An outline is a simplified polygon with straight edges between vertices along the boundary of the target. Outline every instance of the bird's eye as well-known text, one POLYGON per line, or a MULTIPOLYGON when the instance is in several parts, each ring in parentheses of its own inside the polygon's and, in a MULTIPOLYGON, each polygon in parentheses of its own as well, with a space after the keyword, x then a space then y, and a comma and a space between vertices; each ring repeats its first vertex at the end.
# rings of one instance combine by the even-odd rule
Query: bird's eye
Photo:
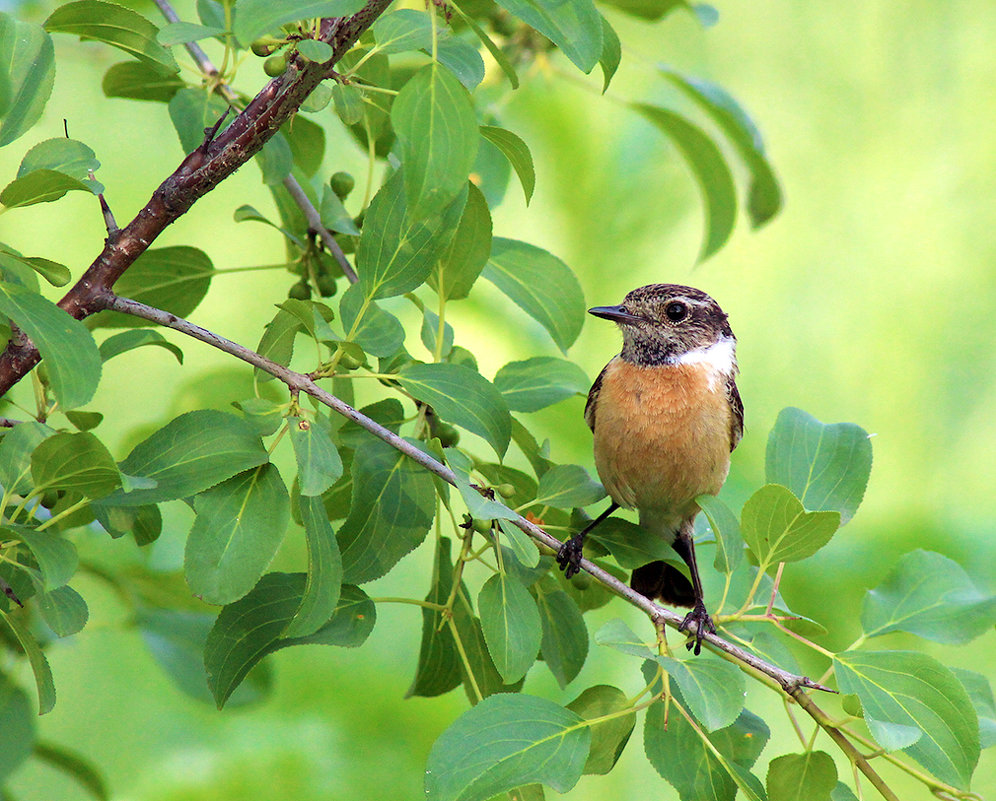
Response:
POLYGON ((688 314, 688 308, 684 303, 678 302, 670 302, 665 309, 665 314, 669 321, 677 323, 685 319, 688 314))

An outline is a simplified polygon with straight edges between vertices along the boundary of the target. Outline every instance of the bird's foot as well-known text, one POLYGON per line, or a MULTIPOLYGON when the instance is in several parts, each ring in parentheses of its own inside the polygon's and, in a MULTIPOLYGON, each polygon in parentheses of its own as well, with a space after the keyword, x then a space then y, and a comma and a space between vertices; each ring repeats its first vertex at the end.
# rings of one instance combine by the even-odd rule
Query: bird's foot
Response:
POLYGON ((580 572, 580 564, 582 557, 583 537, 575 535, 563 543, 557 554, 557 563, 564 572, 565 578, 570 578, 580 572))
POLYGON ((685 617, 679 627, 679 631, 690 632, 692 623, 695 623, 695 630, 685 647, 690 650, 694 648, 694 654, 699 655, 701 648, 701 643, 705 633, 715 633, 716 629, 703 603, 699 600, 685 617))

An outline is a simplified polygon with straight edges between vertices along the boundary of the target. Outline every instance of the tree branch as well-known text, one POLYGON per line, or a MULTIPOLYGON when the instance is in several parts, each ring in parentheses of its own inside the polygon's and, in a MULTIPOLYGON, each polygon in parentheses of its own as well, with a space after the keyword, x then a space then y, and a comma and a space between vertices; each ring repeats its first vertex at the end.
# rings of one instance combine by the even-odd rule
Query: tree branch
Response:
MULTIPOLYGON (((320 39, 333 46, 333 54, 327 63, 319 63, 296 58, 291 60, 286 71, 269 82, 224 131, 186 156, 180 165, 155 191, 146 205, 128 225, 108 237, 102 251, 58 305, 75 318, 83 319, 101 308, 100 301, 116 281, 168 226, 189 210, 194 203, 249 160, 297 110, 314 88, 331 74, 332 66, 342 58, 359 37, 390 4, 391 0, 368 0, 367 5, 351 17, 323 19, 320 25, 320 39)), ((36 365, 41 357, 31 341, 17 342, 13 338, 0 356, 0 397, 4 394, 36 365)))
MULTIPOLYGON (((369 431, 452 485, 456 484, 454 473, 442 463, 318 386, 311 378, 274 362, 252 350, 165 311, 106 292, 97 299, 98 307, 139 317, 173 329, 199 340, 255 366, 279 379, 293 391, 305 393, 369 431)), ((702 639, 716 650, 769 677, 787 694, 792 695, 804 688, 833 691, 804 676, 799 676, 772 665, 714 634, 705 632, 702 639)), ((581 567, 603 585, 646 613, 657 626, 664 624, 678 629, 683 620, 681 616, 656 604, 620 581, 614 576, 588 560, 582 558, 581 567)), ((554 551, 560 548, 562 542, 522 516, 518 516, 513 523, 536 541, 554 551)))

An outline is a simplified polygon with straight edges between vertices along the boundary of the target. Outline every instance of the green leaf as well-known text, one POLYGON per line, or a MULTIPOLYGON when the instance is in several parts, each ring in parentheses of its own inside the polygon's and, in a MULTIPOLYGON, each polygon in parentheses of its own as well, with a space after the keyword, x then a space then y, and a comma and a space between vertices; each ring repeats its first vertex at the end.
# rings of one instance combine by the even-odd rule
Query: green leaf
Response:
POLYGON ((118 48, 154 68, 166 73, 175 73, 179 71, 179 67, 170 52, 156 41, 159 28, 141 15, 128 8, 101 0, 79 0, 60 6, 50 15, 43 25, 48 32, 60 32, 78 35, 81 40, 97 40, 118 48))
POLYGON ((787 754, 776 758, 769 764, 766 782, 768 801, 831 801, 831 793, 837 785, 837 771, 832 757, 825 752, 817 751, 798 754, 787 754))
POLYGON ((604 498, 606 494, 601 484, 592 480, 588 473, 583 467, 576 465, 555 465, 540 478, 535 505, 540 506, 546 505, 566 509, 587 506, 604 498))
POLYGON ((442 253, 434 270, 429 274, 427 282, 444 299, 453 300, 466 298, 489 258, 492 244, 492 221, 487 201, 481 191, 472 184, 468 184, 468 197, 458 226, 449 244, 442 253))
POLYGON ((55 489, 79 493, 89 498, 101 498, 121 486, 121 477, 116 464, 106 447, 92 433, 59 433, 40 443, 31 456, 31 469, 37 491, 55 489))
POLYGON ((375 302, 366 300, 361 286, 357 284, 350 287, 344 292, 340 301, 340 321, 349 338, 361 346, 363 350, 375 356, 390 357, 397 353, 403 346, 405 335, 404 327, 398 318, 380 308, 375 302))
POLYGON ((450 71, 435 64, 430 64, 419 71, 406 83, 392 104, 391 120, 399 142, 406 194, 407 214, 409 218, 422 219, 440 211, 454 200, 465 185, 476 156, 478 140, 476 116, 469 94, 450 71))
POLYGON ((135 329, 113 335, 104 341, 99 347, 100 356, 103 362, 128 351, 145 346, 155 346, 163 348, 173 354, 182 366, 183 360, 183 353, 179 346, 169 342, 162 334, 155 330, 149 329, 135 329))
POLYGON ((440 321, 438 315, 428 309, 424 309, 422 325, 420 331, 420 337, 424 346, 430 354, 435 354, 438 343, 440 351, 440 356, 444 358, 448 356, 453 349, 454 333, 452 326, 448 323, 443 324, 442 343, 439 342, 439 331, 440 321))
POLYGON ((293 154, 285 137, 279 131, 268 140, 256 156, 256 161, 261 170, 263 183, 268 186, 280 184, 290 175, 294 165, 293 154))
POLYGON ((501 368, 495 376, 495 386, 501 392, 512 411, 533 412, 573 396, 586 394, 591 383, 584 371, 573 362, 553 357, 535 357, 522 361, 510 362, 501 368))
POLYGON ((918 549, 903 556, 884 583, 867 593, 862 614, 862 622, 866 635, 870 637, 897 631, 906 631, 937 642, 948 643, 965 643, 991 630, 996 622, 996 597, 979 591, 965 572, 957 563, 939 554, 918 549))
POLYGON ((582 774, 592 735, 578 715, 548 700, 530 695, 512 694, 489 697, 463 714, 437 739, 429 755, 426 771, 425 788, 427 801, 484 801, 500 793, 529 783, 542 782, 563 793, 576 784, 582 774))
POLYGON ((85 600, 74 590, 67 586, 60 586, 39 596, 39 610, 43 618, 56 635, 60 637, 66 637, 77 633, 83 629, 89 617, 89 611, 85 600))
POLYGON ((681 661, 668 657, 658 656, 656 660, 677 683, 690 711, 707 732, 725 728, 734 723, 743 709, 746 690, 744 674, 734 665, 721 659, 701 657, 681 661))
POLYGON ((65 414, 70 423, 76 428, 81 431, 88 431, 97 427, 103 421, 103 414, 97 412, 67 411, 65 414))
POLYGON ((507 405, 497 389, 477 372, 461 365, 445 363, 407 365, 398 375, 398 379, 404 389, 416 398, 432 406, 443 419, 481 436, 493 447, 499 456, 505 455, 511 436, 511 423, 507 405))
MULTIPOLYGON (((657 772, 677 790, 681 801, 732 801, 739 790, 746 801, 761 801, 765 797, 762 785, 749 771, 769 738, 769 730, 762 720, 745 709, 731 726, 707 734, 708 739, 720 755, 719 759, 699 736, 682 715, 672 709, 668 719, 663 701, 648 708, 644 730, 644 744, 647 757, 657 772)), ((677 701, 683 702, 680 692, 674 692, 677 701)))
POLYGON ((762 565, 767 566, 781 562, 797 561, 811 556, 828 543, 839 527, 840 515, 834 511, 806 512, 797 498, 785 487, 775 484, 768 484, 755 492, 744 505, 741 515, 741 529, 744 540, 762 565))
POLYGON ((378 18, 372 27, 378 49, 387 54, 432 48, 432 23, 428 13, 413 9, 399 9, 378 18))
POLYGON ((783 203, 780 187, 765 153, 764 145, 759 131, 746 112, 733 97, 717 84, 683 75, 668 67, 663 67, 660 72, 703 110, 731 142, 750 173, 747 207, 754 228, 760 227, 778 213, 783 203))
MULTIPOLYGON (((140 609, 136 613, 136 621, 144 641, 152 656, 166 675, 184 693, 202 703, 212 704, 214 699, 205 679, 205 642, 216 620, 216 615, 160 609, 140 609)), ((258 665, 234 691, 226 703, 230 708, 259 702, 267 696, 272 681, 266 664, 258 665)))
POLYGON ((36 170, 47 169, 60 172, 83 181, 87 179, 90 171, 99 169, 100 163, 96 160, 94 151, 82 142, 66 138, 55 138, 45 140, 34 146, 25 154, 18 169, 17 178, 36 170))
POLYGON ((334 613, 340 596, 343 571, 339 546, 325 510, 321 498, 302 495, 299 500, 299 507, 308 545, 308 565, 307 581, 299 609, 284 634, 288 637, 310 636, 319 630, 334 613))
POLYGON ((363 0, 283 0, 277 4, 269 0, 240 0, 235 9, 233 32, 242 46, 247 47, 263 34, 276 31, 282 24, 320 17, 346 17, 359 11, 364 5, 363 0))
MULTIPOLYGON (((325 132, 323 128, 306 117, 299 115, 295 115, 280 130, 287 140, 292 151, 295 165, 301 169, 307 176, 313 177, 321 167, 324 159, 325 151, 325 132)), ((322 89, 328 88, 322 83, 322 89)))
POLYGON ((297 51, 308 60, 321 63, 327 61, 333 57, 335 50, 327 43, 319 40, 311 39, 305 39, 297 43, 297 51))
POLYGON ((965 688, 947 667, 926 654, 909 651, 850 651, 835 655, 834 666, 840 692, 857 694, 861 702, 865 720, 878 743, 887 751, 902 749, 938 778, 966 790, 979 757, 980 747, 978 719, 965 688))
POLYGON ((24 544, 35 558, 40 574, 40 590, 47 592, 65 585, 75 574, 79 561, 78 554, 73 543, 53 531, 40 532, 26 527, 10 525, 0 530, 5 538, 18 540, 24 544))
POLYGON ((110 797, 102 777, 94 766, 87 760, 75 753, 62 747, 49 743, 39 742, 34 745, 34 756, 38 759, 66 774, 88 791, 90 795, 99 801, 109 801, 110 797))
POLYGON ((526 204, 529 204, 535 188, 535 171, 530 150, 526 144, 519 136, 508 130, 494 126, 480 126, 480 135, 494 145, 507 159, 518 177, 524 192, 526 204))
POLYGON ((71 279, 71 272, 65 265, 39 257, 25 257, 0 250, 0 266, 9 266, 12 261, 26 267, 42 276, 50 285, 58 287, 66 285, 71 279))
POLYGON ((436 262, 444 252, 460 221, 468 196, 462 192, 438 214, 425 219, 418 219, 407 213, 405 194, 405 179, 402 170, 393 175, 381 188, 371 202, 365 215, 363 229, 356 251, 356 267, 365 296, 371 298, 391 297, 413 290, 426 280, 436 262))
POLYGON ((195 495, 237 474, 267 462, 268 455, 253 427, 235 415, 213 410, 199 410, 179 416, 136 446, 119 467, 124 474, 155 480, 157 486, 146 489, 135 489, 128 493, 118 492, 106 499, 107 504, 121 506, 140 506, 195 495))
MULTIPOLYGON (((141 255, 115 284, 114 293, 169 312, 179 317, 187 317, 194 311, 207 293, 215 269, 210 259, 202 250, 187 246, 171 246, 147 251, 141 255)), ((101 311, 95 322, 97 326, 109 328, 127 328, 152 325, 151 322, 129 315, 101 311)))
POLYGON ((11 143, 32 127, 39 120, 52 90, 55 75, 54 50, 51 38, 41 26, 18 20, 8 14, 0 13, 0 61, 5 67, 7 84, 5 90, 6 102, 0 102, 0 147, 11 143))
POLYGON ((157 42, 165 47, 193 42, 221 35, 225 33, 224 27, 207 26, 193 23, 181 21, 167 24, 160 29, 156 37, 157 42))
POLYGON ((714 565, 717 570, 723 573, 732 573, 741 563, 744 555, 743 542, 739 523, 735 515, 723 501, 712 495, 701 495, 694 500, 706 516, 717 543, 717 548, 714 565))
POLYGON ((510 685, 523 677, 535 661, 539 651, 542 634, 541 622, 536 602, 524 586, 506 573, 497 573, 486 581, 478 596, 478 607, 485 640, 494 663, 504 681, 510 685))
POLYGON ((364 115, 363 93, 354 85, 334 84, 332 88, 332 97, 337 114, 342 122, 347 125, 353 125, 360 122, 364 115))
POLYGON ((464 13, 459 7, 454 5, 452 9, 471 29, 480 40, 498 64, 509 80, 513 89, 517 89, 519 85, 518 77, 513 66, 502 49, 497 46, 483 30, 474 18, 464 13))
POLYGON ((0 193, 0 204, 8 208, 22 207, 44 202, 52 202, 61 198, 68 192, 75 190, 91 192, 90 184, 60 172, 49 169, 38 169, 19 177, 7 185, 0 193))
POLYGON ((859 801, 850 788, 842 782, 838 781, 834 789, 831 793, 831 801, 859 801))
MULTIPOLYGON (((443 694, 459 686, 461 679, 461 662, 451 631, 440 611, 427 607, 422 607, 422 630, 418 662, 414 679, 406 694, 405 698, 413 696, 431 697, 443 694)), ((425 599, 430 604, 443 605, 447 603, 452 589, 453 569, 451 557, 451 539, 444 537, 437 539, 431 587, 425 599)))
POLYGON ((706 233, 699 256, 699 262, 706 260, 722 247, 732 232, 735 223, 737 204, 735 186, 728 166, 720 150, 708 135, 679 114, 670 110, 644 104, 632 104, 632 108, 640 113, 665 134, 681 152, 697 180, 705 202, 705 221, 706 233))
POLYGON ((289 418, 288 422, 292 442, 298 467, 298 480, 302 496, 319 496, 331 487, 343 473, 343 465, 338 452, 331 438, 331 431, 326 420, 320 418, 310 421, 299 418, 289 418))
POLYGON ((585 311, 584 297, 577 278, 567 265, 548 252, 523 242, 497 237, 493 239, 491 256, 483 274, 514 302, 548 331, 556 344, 564 351, 574 343, 582 327, 585 311))
POLYGON ((0 728, 4 748, 0 748, 0 781, 6 785, 7 778, 31 755, 36 736, 35 725, 35 718, 28 695, 4 675, 0 674, 0 728))
POLYGON ((996 745, 996 704, 989 681, 984 675, 971 671, 958 668, 951 668, 952 672, 965 688, 979 719, 981 748, 987 748, 996 745))
POLYGON ((338 534, 344 572, 344 580, 352 584, 360 584, 386 574, 403 557, 423 541, 434 517, 435 495, 431 477, 423 468, 383 441, 369 437, 357 447, 352 464, 353 491, 349 515, 338 534))
POLYGON ((353 218, 344 207, 342 202, 329 185, 323 189, 322 201, 320 207, 320 217, 323 225, 330 230, 341 233, 357 236, 361 233, 353 218))
POLYGON ((483 80, 486 73, 484 62, 476 46, 461 38, 444 38, 437 43, 436 57, 439 63, 452 72, 466 89, 471 93, 483 80))
POLYGON ((229 108, 228 103, 221 97, 202 88, 187 87, 179 90, 173 95, 168 104, 170 118, 178 137, 184 153, 191 153, 203 144, 205 136, 205 129, 213 127, 218 120, 229 108))
POLYGON ((675 558, 675 553, 668 543, 658 536, 649 534, 643 527, 622 518, 608 517, 586 537, 605 547, 621 567, 632 570, 655 561, 675 558))
POLYGON ((579 674, 587 657, 589 646, 587 629, 580 610, 574 600, 563 591, 551 577, 547 576, 533 585, 542 625, 541 653, 545 663, 563 689, 579 674))
POLYGON ((603 31, 603 40, 602 51, 599 62, 603 72, 603 94, 606 92, 621 62, 621 44, 617 34, 604 15, 602 19, 603 31))
POLYGON ((582 72, 589 73, 597 62, 602 51, 602 30, 601 17, 591 0, 577 0, 567 3, 556 0, 500 0, 499 5, 522 20, 552 41, 582 72))
POLYGON ((289 518, 289 496, 275 465, 264 464, 257 468, 248 470, 198 495, 194 502, 196 516, 186 544, 184 563, 186 580, 194 594, 211 604, 228 604, 242 597, 251 590, 272 560, 284 538, 289 518))
MULTIPOLYGON (((626 745, 635 726, 636 712, 604 721, 590 727, 591 735, 591 743, 588 757, 584 767, 583 774, 607 775, 614 766, 626 745)), ((588 720, 613 714, 623 711, 630 705, 626 696, 620 689, 607 685, 596 685, 586 689, 573 701, 566 705, 566 708, 576 713, 584 719, 588 720)))
POLYGON ((359 588, 344 586, 334 614, 321 629, 308 637, 286 638, 280 637, 300 606, 305 586, 305 574, 268 573, 262 577, 254 589, 238 601, 223 608, 209 634, 204 649, 204 661, 208 685, 220 709, 253 667, 265 656, 284 647, 302 644, 321 644, 354 647, 362 644, 372 629, 377 614, 374 605, 359 588))
POLYGON ((789 407, 781 411, 769 436, 766 457, 766 481, 789 487, 808 510, 835 510, 841 513, 841 526, 851 519, 862 500, 872 466, 872 447, 867 432, 853 423, 824 424, 800 409, 789 407))
POLYGON ((43 715, 51 711, 55 704, 56 694, 52 673, 46 658, 40 646, 27 629, 24 623, 18 616, 9 614, 0 607, 0 614, 20 644, 29 661, 35 679, 39 703, 39 714, 43 715))
POLYGON ((27 495, 33 487, 30 475, 30 465, 31 455, 37 446, 46 438, 56 434, 55 430, 43 424, 32 421, 26 421, 9 430, 0 440, 0 485, 7 491, 21 495, 27 495))
POLYGON ((105 74, 102 83, 102 90, 105 96, 112 97, 168 103, 179 90, 185 88, 185 83, 178 75, 166 75, 140 62, 128 62, 112 65, 105 74))
POLYGON ((595 634, 595 640, 597 644, 612 648, 623 653, 639 657, 643 659, 655 661, 657 657, 656 651, 646 642, 634 632, 621 619, 613 619, 604 624, 595 634))
POLYGON ((62 409, 71 409, 84 405, 92 399, 98 385, 101 372, 99 352, 90 332, 80 323, 50 301, 39 295, 9 283, 0 283, 0 314, 9 318, 33 341, 46 365, 52 390, 62 409))
POLYGON ((515 558, 526 568, 535 568, 540 562, 540 553, 533 540, 513 523, 508 520, 499 519, 499 528, 504 535, 511 551, 515 558))

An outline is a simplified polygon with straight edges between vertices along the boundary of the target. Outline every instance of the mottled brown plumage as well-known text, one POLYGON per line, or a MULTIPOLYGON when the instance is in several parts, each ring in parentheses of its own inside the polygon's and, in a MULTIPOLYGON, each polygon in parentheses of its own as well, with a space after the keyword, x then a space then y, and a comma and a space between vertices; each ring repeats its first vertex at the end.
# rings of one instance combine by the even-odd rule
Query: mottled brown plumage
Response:
MULTIPOLYGON (((697 495, 718 493, 729 471, 730 453, 742 437, 743 407, 736 385, 735 339, 725 314, 711 297, 697 289, 673 284, 655 284, 631 291, 620 306, 592 308, 590 313, 617 322, 623 334, 623 348, 600 373, 590 391, 584 415, 594 435, 595 465, 613 504, 601 520, 617 506, 638 509, 641 527, 670 543, 690 568, 691 583, 677 568, 658 561, 633 571, 632 586, 645 595, 676 604, 694 606, 682 626, 696 625, 696 653, 704 630, 715 630, 705 608, 692 540, 697 495)), ((576 568, 584 535, 583 531, 563 546, 558 559, 568 572, 576 568)))

